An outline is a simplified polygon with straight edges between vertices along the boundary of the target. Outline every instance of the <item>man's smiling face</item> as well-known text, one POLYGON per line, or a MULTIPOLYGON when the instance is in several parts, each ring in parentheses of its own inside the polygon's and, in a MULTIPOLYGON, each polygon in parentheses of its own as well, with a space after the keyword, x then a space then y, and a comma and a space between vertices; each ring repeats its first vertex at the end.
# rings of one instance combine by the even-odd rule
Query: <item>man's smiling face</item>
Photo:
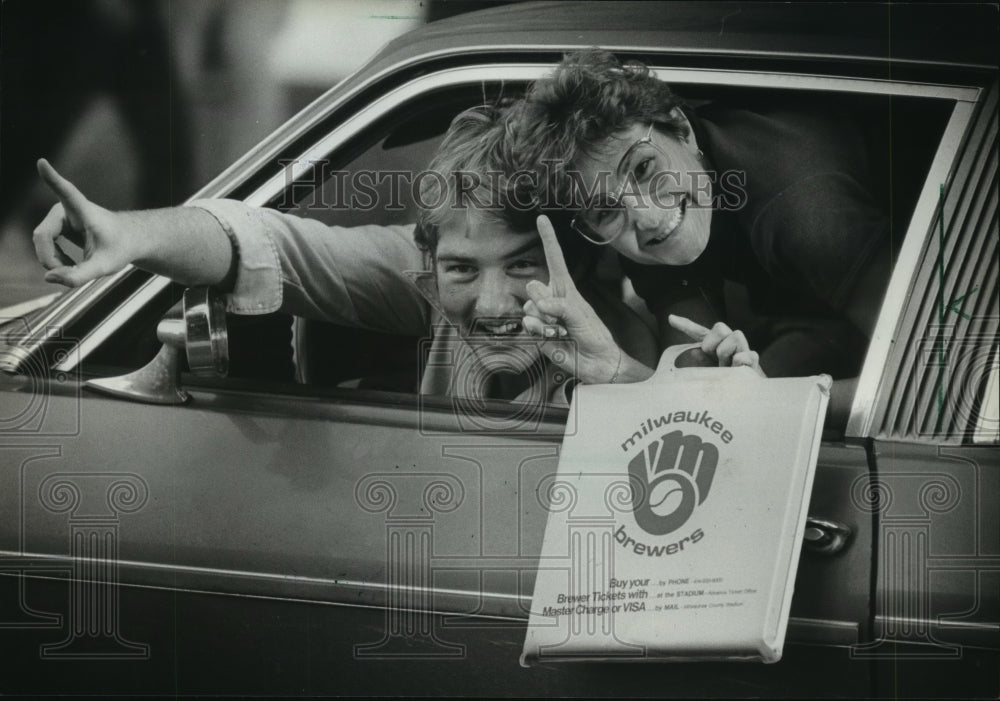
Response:
POLYGON ((439 228, 435 256, 435 269, 440 304, 448 320, 460 328, 463 335, 484 363, 489 364, 492 356, 509 356, 515 346, 519 354, 532 362, 539 357, 538 341, 523 329, 523 306, 528 298, 525 288, 530 280, 548 281, 548 272, 541 240, 535 231, 521 233, 513 231, 504 223, 470 210, 459 210, 454 212, 447 223, 439 228))

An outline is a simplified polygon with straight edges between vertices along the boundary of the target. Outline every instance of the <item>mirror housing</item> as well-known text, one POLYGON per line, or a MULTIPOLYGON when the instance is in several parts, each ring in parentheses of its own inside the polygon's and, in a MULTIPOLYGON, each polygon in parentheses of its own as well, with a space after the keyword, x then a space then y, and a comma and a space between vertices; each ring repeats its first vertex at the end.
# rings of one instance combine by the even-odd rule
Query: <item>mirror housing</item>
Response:
POLYGON ((224 377, 228 374, 229 366, 228 336, 225 315, 225 299, 223 295, 212 288, 199 287, 186 289, 183 298, 183 318, 185 329, 185 350, 191 372, 199 377, 224 377))
POLYGON ((180 370, 179 351, 184 348, 192 374, 203 377, 224 377, 228 374, 229 360, 224 295, 211 287, 186 288, 181 302, 170 309, 157 326, 157 337, 163 344, 155 358, 143 368, 122 376, 89 380, 83 385, 89 389, 125 399, 156 404, 181 404, 189 401, 189 395, 180 385, 180 370))

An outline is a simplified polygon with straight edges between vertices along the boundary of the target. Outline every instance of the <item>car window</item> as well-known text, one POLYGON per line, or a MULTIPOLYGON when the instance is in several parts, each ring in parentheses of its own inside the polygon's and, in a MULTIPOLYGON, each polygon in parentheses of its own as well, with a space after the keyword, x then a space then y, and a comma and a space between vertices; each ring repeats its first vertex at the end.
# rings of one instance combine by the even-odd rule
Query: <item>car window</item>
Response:
MULTIPOLYGON (((452 118, 464 108, 520 94, 525 84, 498 83, 439 89, 419 96, 378 117, 331 152, 314 159, 311 166, 269 201, 270 207, 344 227, 365 224, 409 224, 416 219, 411 189, 394 187, 394 174, 419 172, 426 166, 452 118)), ((417 337, 395 336, 318 322, 303 323, 280 313, 263 317, 229 317, 233 379, 305 384, 311 387, 386 391, 415 394, 426 348, 417 337)), ((675 88, 694 107, 728 104, 756 106, 778 102, 809 107, 828 106, 850 115, 862 128, 873 196, 889 215, 895 251, 901 245, 952 109, 951 101, 909 96, 688 84, 675 88)), ((151 358, 159 347, 155 337, 155 322, 135 320, 122 326, 87 361, 99 373, 105 368, 141 365, 141 357, 151 358)), ((734 313, 734 327, 747 328, 759 321, 738 284, 727 287, 734 313)), ((595 269, 604 286, 618 294, 630 288, 613 256, 595 269)), ((161 293, 165 307, 179 299, 180 289, 175 287, 161 293)))
MULTIPOLYGON (((415 217, 411 189, 392 190, 392 175, 417 172, 426 166, 451 118, 463 108, 482 101, 482 90, 464 91, 427 98, 427 105, 414 104, 378 124, 339 152, 322 161, 279 201, 292 213, 339 225, 411 223, 415 217), (382 207, 350 207, 352 201, 384 203, 382 207)), ((735 105, 749 110, 779 103, 816 111, 828 109, 847 114, 861 127, 872 197, 887 214, 898 251, 951 109, 947 101, 912 97, 755 89, 686 85, 677 89, 694 109, 710 109, 715 105, 735 105)), ((308 381, 320 385, 344 385, 414 392, 414 371, 420 359, 415 339, 389 339, 382 335, 309 322, 303 335, 307 340, 300 361, 309 365, 308 381), (338 359, 335 363, 310 361, 315 358, 338 359)), ((729 283, 726 292, 735 327, 751 328, 763 321, 750 304, 745 287, 729 283)), ((630 286, 614 256, 606 256, 594 273, 607 288, 628 291, 630 286)), ((857 375, 865 352, 862 339, 855 365, 841 372, 842 376, 857 375)), ((506 85, 507 95, 517 91, 506 85)))
POLYGON ((883 439, 940 444, 980 442, 995 429, 995 403, 991 402, 989 386, 995 365, 1000 313, 997 290, 998 279, 996 161, 998 134, 996 116, 998 91, 996 83, 982 93, 977 103, 955 106, 965 110, 968 126, 949 164, 930 179, 926 187, 928 216, 920 223, 925 245, 914 258, 914 274, 899 315, 889 329, 893 342, 881 374, 871 428, 865 432, 883 439))

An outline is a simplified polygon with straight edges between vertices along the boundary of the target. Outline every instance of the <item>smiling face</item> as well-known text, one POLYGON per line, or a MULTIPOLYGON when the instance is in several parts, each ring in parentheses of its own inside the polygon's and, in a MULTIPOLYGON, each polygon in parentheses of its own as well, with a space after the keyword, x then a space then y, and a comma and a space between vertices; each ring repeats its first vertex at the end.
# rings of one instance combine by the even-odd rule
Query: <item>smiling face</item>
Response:
POLYGON ((592 204, 577 219, 590 229, 614 232, 610 245, 620 253, 637 262, 649 264, 685 265, 698 258, 707 246, 712 215, 711 193, 706 186, 705 166, 699 160, 697 145, 693 137, 683 141, 642 124, 635 124, 606 140, 594 153, 580 156, 576 164, 582 184, 592 192, 582 193, 577 187, 576 198, 592 204))
POLYGON ((537 232, 517 233, 502 222, 477 214, 472 209, 453 212, 447 222, 439 228, 434 259, 439 301, 447 319, 458 327, 481 361, 488 364, 492 361, 517 366, 534 362, 539 356, 538 342, 523 329, 523 306, 528 298, 525 288, 530 280, 549 281, 543 247, 537 232))

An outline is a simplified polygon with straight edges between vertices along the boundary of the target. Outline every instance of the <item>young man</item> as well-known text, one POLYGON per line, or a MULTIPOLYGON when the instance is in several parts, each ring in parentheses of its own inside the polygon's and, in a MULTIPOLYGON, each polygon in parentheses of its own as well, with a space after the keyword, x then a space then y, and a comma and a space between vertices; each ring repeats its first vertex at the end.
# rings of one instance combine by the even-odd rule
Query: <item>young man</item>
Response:
MULTIPOLYGON (((588 383, 639 381, 648 377, 656 356, 655 344, 626 305, 582 284, 578 289, 546 218, 536 219, 531 206, 520 206, 509 178, 493 176, 513 172, 506 161, 508 132, 500 109, 466 110, 455 119, 429 168, 443 178, 422 178, 420 221, 414 238, 413 227, 338 227, 228 200, 200 200, 176 209, 113 213, 89 201, 42 160, 38 172, 60 199, 34 233, 36 252, 49 280, 75 286, 131 264, 189 285, 215 285, 230 293, 230 312, 260 314, 280 310, 296 315, 417 337, 435 331, 431 353, 452 362, 432 365, 421 380, 422 393, 566 403, 566 388, 573 380, 588 383), (86 256, 79 264, 67 266, 54 245, 60 235, 83 237, 86 256)), ((720 364, 753 364, 755 359, 740 337, 721 327, 693 330, 708 351, 719 351, 720 364)))

